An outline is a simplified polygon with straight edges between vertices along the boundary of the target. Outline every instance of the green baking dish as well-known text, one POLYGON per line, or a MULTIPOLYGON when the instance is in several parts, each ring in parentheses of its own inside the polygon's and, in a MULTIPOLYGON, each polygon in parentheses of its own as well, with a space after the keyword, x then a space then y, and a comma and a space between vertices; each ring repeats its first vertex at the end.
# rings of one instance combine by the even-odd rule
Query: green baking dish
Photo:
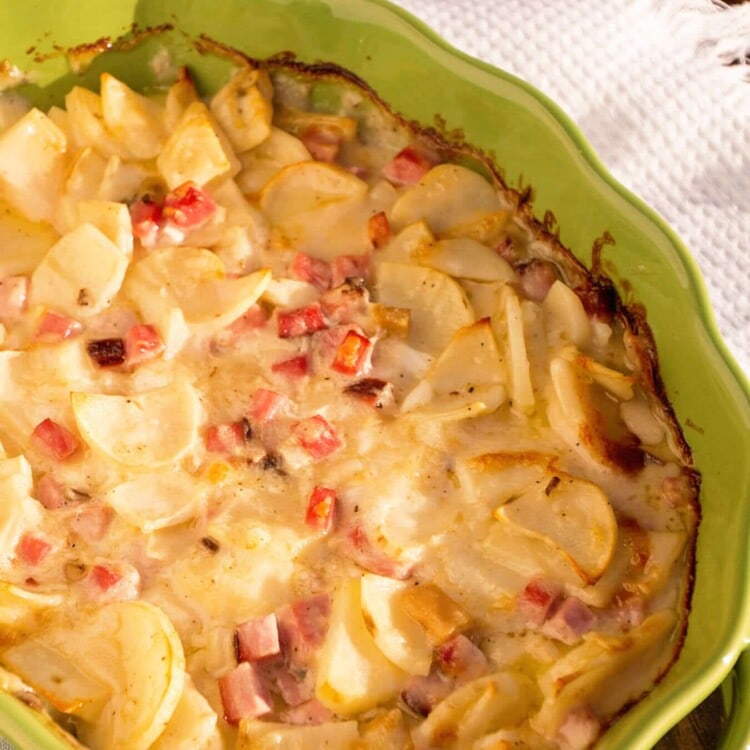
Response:
MULTIPOLYGON (((190 65, 205 92, 220 81, 226 72, 227 61, 198 52, 194 43, 202 34, 261 59, 288 49, 302 61, 331 60, 363 77, 396 111, 429 126, 438 114, 447 129, 459 129, 467 141, 493 154, 511 187, 532 186, 535 215, 554 214, 562 242, 589 264, 593 242, 608 231, 616 242, 604 250, 605 265, 626 301, 644 302, 656 340, 666 387, 703 477, 703 519, 698 540, 696 580, 687 640, 678 662, 655 690, 610 729, 598 746, 603 750, 647 749, 725 679, 750 639, 750 410, 750 388, 719 336, 701 277, 687 249, 658 216, 608 174, 574 124, 550 100, 520 80, 455 51, 414 18, 380 0, 116 0, 29 0, 0 5, 0 55, 33 77, 23 91, 41 108, 60 102, 63 92, 75 83, 95 85, 102 57, 81 77, 70 68, 84 58, 70 58, 61 50, 100 39, 99 49, 130 31, 134 23, 142 29, 171 24, 175 29, 150 37, 132 49, 106 52, 106 67, 134 87, 154 84, 154 72, 148 63, 159 46, 168 47, 173 63, 190 65)), ((22 749, 55 750, 70 747, 30 711, 7 695, 0 695, 0 732, 22 749)), ((750 668, 742 661, 727 692, 733 706, 722 747, 743 748, 750 739, 750 668)))

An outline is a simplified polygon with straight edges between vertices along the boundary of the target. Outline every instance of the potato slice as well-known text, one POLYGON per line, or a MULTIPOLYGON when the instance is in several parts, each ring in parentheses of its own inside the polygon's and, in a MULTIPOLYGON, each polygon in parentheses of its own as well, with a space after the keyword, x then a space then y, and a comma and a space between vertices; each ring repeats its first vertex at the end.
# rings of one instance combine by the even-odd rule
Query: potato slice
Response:
POLYGON ((47 224, 30 221, 8 203, 0 199, 0 236, 4 237, 0 249, 0 277, 16 275, 30 274, 48 251, 59 239, 59 235, 47 224))
POLYGON ((433 232, 439 233, 449 231, 456 227, 480 220, 488 215, 498 212, 501 207, 497 191, 488 181, 478 174, 464 167, 453 164, 440 164, 432 169, 417 183, 402 194, 393 206, 390 213, 391 221, 398 229, 417 221, 424 220, 433 232))
POLYGON ((190 677, 186 676, 183 692, 177 705, 163 732, 149 750, 203 750, 210 747, 209 742, 217 734, 217 715, 206 699, 195 687, 190 677))
POLYGON ((200 410, 198 398, 191 386, 181 381, 169 386, 129 396, 75 392, 70 395, 75 418, 82 436, 90 447, 119 463, 134 467, 157 467, 176 462, 191 449, 196 439, 200 410))
POLYGON ((563 282, 556 280, 549 290, 542 304, 545 316, 548 340, 562 344, 571 343, 583 350, 590 344, 592 332, 590 321, 581 301, 577 294, 563 282))
POLYGON ((245 194, 256 195, 260 193, 265 185, 282 169, 289 165, 313 160, 310 153, 301 141, 294 136, 276 127, 272 127, 269 136, 260 144, 251 150, 240 155, 240 160, 244 169, 237 175, 237 183, 245 194))
POLYGON ((65 99, 65 108, 68 114, 68 119, 75 146, 80 149, 91 147, 104 156, 118 156, 124 158, 133 158, 126 145, 114 137, 107 127, 104 118, 101 96, 94 92, 84 88, 76 86, 67 93, 65 99))
POLYGON ((41 520, 40 504, 30 497, 32 486, 32 477, 30 464, 22 454, 13 458, 0 459, 0 497, 4 498, 0 506, 0 559, 7 561, 13 557, 16 546, 23 532, 37 526, 41 520))
POLYGON ((316 696, 325 705, 336 713, 346 716, 365 711, 393 698, 400 689, 406 674, 386 658, 377 646, 366 626, 361 607, 361 587, 359 578, 350 578, 343 581, 334 598, 328 631, 319 656, 316 689, 316 696))
POLYGON ((517 295, 509 290, 505 296, 504 308, 507 338, 507 349, 510 365, 511 397, 513 408, 524 414, 530 414, 534 410, 536 401, 531 380, 531 368, 526 347, 524 328, 521 306, 517 295))
POLYGON ((439 587, 431 583, 425 583, 418 586, 412 586, 405 589, 399 597, 401 605, 409 616, 424 629, 426 634, 433 644, 439 645, 467 627, 470 622, 469 615, 439 587))
POLYGON ((303 162, 286 166, 265 185, 260 196, 260 207, 272 224, 282 226, 299 215, 318 210, 331 204, 362 199, 366 195, 368 188, 367 183, 344 169, 335 165, 319 162, 303 162))
POLYGON ((68 654, 46 642, 43 636, 36 636, 12 646, 0 654, 0 662, 20 677, 55 708, 60 711, 93 721, 101 712, 105 704, 112 697, 112 690, 105 681, 97 679, 85 671, 80 664, 68 654))
POLYGON ((381 249, 379 249, 375 257, 376 262, 390 261, 400 263, 410 263, 413 257, 420 257, 424 255, 428 255, 435 240, 434 236, 424 221, 419 221, 404 228, 381 249))
POLYGON ((160 105, 144 96, 135 92, 125 84, 108 73, 103 73, 100 78, 100 94, 104 121, 109 131, 138 159, 154 159, 160 152, 166 140, 167 134, 164 111, 160 105))
POLYGON ((473 312, 461 287, 447 275, 429 268, 398 263, 384 262, 378 266, 375 288, 377 301, 386 306, 411 309, 408 343, 415 348, 434 355, 444 350, 458 330, 475 322, 473 312))
POLYGON ((636 700, 651 687, 673 659, 673 649, 667 646, 677 623, 674 612, 663 610, 650 616, 639 626, 620 636, 605 636, 597 634, 584 636, 584 641, 555 663, 539 680, 545 698, 541 709, 531 720, 531 727, 546 736, 554 736, 572 708, 583 705, 588 706, 601 721, 608 722, 626 705, 636 700))
POLYGON ((207 107, 199 100, 189 105, 170 135, 156 161, 158 169, 171 190, 188 181, 192 181, 201 186, 221 176, 229 175, 233 176, 240 171, 241 166, 226 139, 215 124, 207 107))
POLYGON ((489 320, 485 319, 458 330, 444 351, 431 367, 424 378, 405 398, 402 404, 402 413, 418 409, 429 413, 459 410, 472 406, 468 416, 475 416, 495 410, 504 402, 506 395, 504 384, 505 378, 500 355, 489 320))
POLYGON ((235 750, 276 750, 280 748, 288 750, 351 750, 359 735, 356 721, 344 721, 305 726, 294 726, 273 722, 253 720, 242 720, 235 750))
POLYGON ((521 672, 507 671, 486 676, 470 682, 452 693, 435 707, 423 723, 412 732, 415 746, 449 750, 462 750, 471 746, 474 741, 489 733, 504 727, 513 727, 524 721, 535 708, 537 689, 533 681, 521 672))
POLYGON ((425 675, 429 673, 433 654, 433 645, 428 639, 424 629, 408 615, 399 600, 399 595, 411 584, 372 574, 364 574, 361 583, 361 601, 365 622, 378 648, 398 667, 410 674, 425 675))
POLYGON ((65 235, 49 250, 32 275, 31 280, 30 304, 47 306, 76 318, 89 317, 98 313, 108 306, 120 288, 128 265, 127 258, 120 248, 91 223, 81 225, 65 235))
POLYGON ((266 71, 244 66, 235 72, 227 83, 215 94, 210 103, 210 109, 226 134, 234 149, 238 152, 246 151, 263 142, 270 135, 273 112, 271 100, 273 93, 271 81, 266 71))
POLYGON ((417 262, 443 272, 451 276, 479 281, 497 281, 512 282, 516 280, 516 275, 509 263, 482 243, 468 238, 457 238, 455 239, 443 239, 419 249, 412 255, 417 262))
POLYGON ((496 518, 509 523, 526 535, 542 540, 554 549, 568 561, 586 584, 593 584, 602 576, 609 564, 616 549, 618 530, 615 514, 605 493, 594 483, 560 472, 550 474, 549 481, 533 485, 519 496, 502 505, 496 512, 496 518))
POLYGON ((52 221, 67 162, 67 146, 65 134, 45 115, 34 107, 0 136, 0 195, 25 217, 33 221, 52 221))
POLYGON ((58 606, 63 600, 63 595, 59 593, 47 593, 29 590, 4 582, 0 582, 0 631, 5 628, 12 628, 16 632, 22 631, 25 627, 34 621, 36 614, 58 606))
POLYGON ((483 217, 478 220, 455 226, 441 233, 441 239, 454 238, 468 238, 492 247, 502 236, 505 228, 512 216, 512 212, 506 209, 502 209, 496 212, 483 217))
POLYGON ((171 622, 158 607, 143 601, 127 601, 106 605, 79 622, 76 638, 70 638, 70 630, 62 629, 46 636, 46 640, 61 650, 79 666, 112 688, 112 696, 103 708, 96 723, 80 725, 80 739, 94 750, 147 750, 162 732, 174 713, 183 692, 185 681, 185 660, 181 642, 171 622))
POLYGON ((182 472, 157 472, 138 475, 132 479, 118 484, 103 493, 103 499, 123 518, 146 533, 178 524, 188 520, 197 512, 203 493, 190 475, 182 472))
POLYGON ((90 224, 96 227, 122 251, 126 258, 131 259, 133 250, 133 244, 132 223, 127 206, 120 202, 95 200, 82 200, 77 202, 77 220, 76 225, 85 224, 90 224))

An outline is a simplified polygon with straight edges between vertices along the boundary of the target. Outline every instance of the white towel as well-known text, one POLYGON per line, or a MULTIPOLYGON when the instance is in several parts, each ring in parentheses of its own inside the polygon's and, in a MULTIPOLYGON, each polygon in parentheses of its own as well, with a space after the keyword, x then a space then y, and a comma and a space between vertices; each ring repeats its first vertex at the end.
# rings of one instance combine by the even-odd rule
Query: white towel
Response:
POLYGON ((580 127, 602 160, 616 178, 660 213, 684 241, 703 273, 721 333, 740 366, 750 375, 750 4, 730 7, 715 0, 450 0, 394 0, 462 51, 521 77, 554 99, 580 127))

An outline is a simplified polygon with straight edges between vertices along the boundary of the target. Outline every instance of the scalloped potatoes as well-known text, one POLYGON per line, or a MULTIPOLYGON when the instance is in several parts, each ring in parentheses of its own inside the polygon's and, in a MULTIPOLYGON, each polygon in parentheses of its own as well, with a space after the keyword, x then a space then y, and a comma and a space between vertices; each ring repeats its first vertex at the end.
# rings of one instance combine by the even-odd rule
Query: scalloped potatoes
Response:
POLYGON ((0 399, 1 475, 9 500, 0 518, 0 665, 14 673, 93 750, 309 748, 589 748, 624 707, 644 695, 675 659, 685 630, 698 514, 696 474, 679 427, 655 382, 646 324, 541 228, 517 193, 505 187, 488 162, 408 127, 352 83, 272 66, 268 70, 245 65, 206 104, 184 70, 166 92, 147 96, 104 73, 99 94, 75 87, 52 115, 20 109, 0 133, 0 280, 4 385, 0 399))

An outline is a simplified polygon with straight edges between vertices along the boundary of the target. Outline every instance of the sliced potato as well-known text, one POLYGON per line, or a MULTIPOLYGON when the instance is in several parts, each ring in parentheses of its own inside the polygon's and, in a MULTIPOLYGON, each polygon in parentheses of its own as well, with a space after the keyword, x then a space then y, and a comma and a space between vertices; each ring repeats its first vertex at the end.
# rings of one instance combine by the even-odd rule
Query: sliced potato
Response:
POLYGON ((245 194, 258 195, 263 188, 283 167, 293 164, 312 160, 310 153, 301 141, 294 136, 276 127, 272 127, 269 136, 260 144, 251 150, 240 155, 240 160, 244 169, 237 176, 237 183, 245 194))
POLYGON ((30 274, 57 240, 59 236, 48 224, 30 221, 8 203, 0 200, 0 235, 4 239, 0 247, 0 277, 30 274))
POLYGON ((23 532, 37 526, 41 519, 40 505, 30 497, 32 486, 31 466, 22 454, 13 458, 0 459, 0 497, 4 498, 0 506, 0 557, 6 560, 10 559, 23 532))
POLYGON ((284 167, 264 187, 260 196, 260 207, 272 224, 280 226, 299 215, 325 207, 329 204, 362 199, 366 195, 368 188, 367 183, 344 169, 335 165, 319 162, 301 162, 284 167))
POLYGON ((210 108, 234 148, 238 152, 246 151, 263 142, 270 135, 273 112, 271 99, 273 94, 271 81, 266 71, 244 66, 233 74, 229 81, 215 94, 210 103, 210 108))
POLYGON ((398 229, 417 221, 424 220, 433 232, 439 233, 451 230, 456 227, 480 220, 487 216, 498 212, 501 207, 497 191, 488 181, 478 174, 464 167, 453 164, 441 164, 431 169, 418 183, 404 191, 391 209, 390 216, 392 222, 398 229))
POLYGON ((444 350, 458 330, 475 322, 473 312, 461 287, 447 275, 429 268, 398 263, 384 262, 378 266, 375 288, 377 301, 386 306, 410 309, 409 343, 415 348, 435 355, 444 350))
POLYGON ((274 113, 274 122, 280 128, 298 137, 303 136, 310 128, 319 128, 334 133, 343 141, 350 141, 355 137, 357 129, 357 121, 350 117, 336 115, 290 108, 278 105, 274 113))
POLYGON ((221 176, 238 174, 241 166, 229 145, 224 143, 224 135, 219 132, 207 107, 200 100, 190 104, 169 136, 156 161, 158 169, 171 190, 190 180, 201 186, 221 176))
POLYGON ((531 380, 531 367, 527 352, 522 312, 519 300, 516 294, 507 289, 504 306, 507 338, 507 348, 510 365, 511 398, 514 409, 528 415, 534 410, 536 401, 531 380))
POLYGON ((413 731, 412 736, 418 747, 440 748, 459 750, 472 746, 473 742, 488 733, 504 727, 513 727, 524 721, 535 708, 537 701, 537 688, 533 681, 521 672, 507 671, 486 676, 473 681, 456 690, 436 706, 425 720, 413 731))
POLYGON ((482 243, 469 238, 457 238, 455 239, 443 239, 419 249, 412 256, 420 263, 455 277, 481 281, 496 281, 513 282, 517 277, 509 263, 482 243))
POLYGON ((132 256, 133 244, 132 224, 127 206, 120 202, 93 200, 82 200, 77 202, 78 225, 83 224, 91 224, 97 228, 118 247, 128 259, 132 256))
POLYGON ((399 595, 411 584, 372 574, 364 574, 361 583, 361 601, 364 618, 378 648, 398 667, 410 674, 425 675, 429 673, 433 654, 433 646, 427 637, 425 630, 409 616, 399 601, 399 595))
POLYGON ((136 159, 151 159, 158 155, 166 141, 167 133, 163 108, 157 103, 134 91, 121 81, 107 73, 102 73, 100 80, 100 94, 104 121, 108 129, 130 152, 136 159))
POLYGON ((429 413, 449 411, 474 406, 469 414, 475 416, 492 411, 502 404, 506 396, 504 384, 505 378, 500 355, 489 320, 485 319, 458 330, 444 351, 431 367, 424 379, 404 398, 401 411, 406 412, 416 409, 425 410, 429 413))
POLYGON ((159 529, 182 523, 197 513, 203 492, 191 476, 182 472, 157 472, 138 475, 132 479, 118 484, 103 493, 103 499, 122 517, 145 533, 150 533, 159 529))
POLYGON ((469 238, 485 245, 492 246, 499 241, 512 215, 511 210, 502 209, 496 212, 483 217, 478 220, 455 226, 441 233, 441 238, 469 238))
POLYGON ((32 221, 52 221, 67 162, 67 146, 65 134, 43 113, 34 107, 0 136, 0 195, 21 214, 32 221))
POLYGON ((335 713, 346 716, 365 711, 393 698, 400 689, 406 674, 386 658, 377 646, 366 626, 361 607, 361 590, 359 578, 350 578, 343 581, 334 598, 328 631, 319 656, 316 683, 316 697, 335 713))
POLYGON ((325 723, 317 725, 299 726, 256 720, 242 720, 235 750, 276 750, 281 748, 289 750, 351 750, 359 735, 356 721, 345 721, 325 723))
POLYGON ((609 564, 616 549, 618 530, 616 517, 607 497, 597 484, 559 472, 551 475, 548 482, 533 485, 519 496, 502 505, 496 512, 496 517, 511 524, 525 534, 544 541, 569 561, 585 583, 592 584, 602 576, 609 564))
POLYGON ((92 224, 82 224, 65 235, 49 250, 32 275, 31 279, 30 304, 46 306, 67 314, 74 318, 89 317, 102 311, 111 301, 120 289, 128 263, 127 258, 120 248, 92 224))
POLYGON ((589 357, 567 348, 562 355, 575 364, 583 373, 619 399, 626 401, 632 399, 634 394, 633 385, 635 381, 635 376, 627 375, 604 365, 589 357))
POLYGON ((580 299, 574 291, 560 280, 556 280, 549 290, 542 304, 544 311, 548 337, 552 342, 571 343, 581 349, 585 349, 590 343, 592 334, 591 323, 580 299))
POLYGON ((165 100, 165 120, 167 128, 171 132, 175 127, 184 113, 190 105, 199 100, 198 94, 192 79, 186 67, 181 67, 174 82, 168 90, 165 100))
POLYGON ((163 732, 153 744, 149 750, 204 750, 217 731, 217 715, 206 699, 195 687, 190 677, 186 676, 183 692, 176 707, 163 732))
POLYGON ((540 684, 545 698, 541 709, 531 720, 531 726, 546 736, 554 736, 571 709, 584 704, 603 722, 612 719, 622 706, 638 699, 649 689, 668 666, 673 657, 673 650, 667 645, 677 623, 674 612, 663 610, 652 614, 640 625, 624 635, 606 636, 595 634, 584 636, 584 641, 560 659, 541 677, 540 684))
POLYGON ((107 127, 104 118, 101 96, 94 92, 84 88, 76 86, 67 93, 65 99, 65 108, 68 114, 68 119, 75 146, 79 148, 92 147, 103 156, 107 157, 115 155, 124 158, 133 158, 126 145, 113 136, 107 127))
POLYGON ((435 239, 427 224, 422 220, 405 227, 384 246, 376 255, 376 262, 390 261, 400 263, 410 263, 414 258, 429 254, 435 239))
POLYGON ((83 438, 90 447, 119 463, 135 467, 154 467, 166 465, 177 461, 190 450, 196 440, 200 409, 198 398, 191 386, 182 381, 170 386, 134 395, 125 396, 96 393, 71 393, 71 401, 76 422, 83 438))
POLYGON ((418 586, 411 586, 403 590, 399 597, 399 602, 409 616, 424 629, 426 634, 433 644, 439 645, 467 627, 470 622, 469 616, 464 609, 435 584, 429 583, 424 583, 418 586))
POLYGON ((12 628, 16 632, 20 632, 28 625, 34 621, 36 614, 43 612, 48 609, 56 607, 63 601, 63 595, 59 593, 46 593, 22 588, 6 582, 0 582, 0 631, 4 628, 12 628))

